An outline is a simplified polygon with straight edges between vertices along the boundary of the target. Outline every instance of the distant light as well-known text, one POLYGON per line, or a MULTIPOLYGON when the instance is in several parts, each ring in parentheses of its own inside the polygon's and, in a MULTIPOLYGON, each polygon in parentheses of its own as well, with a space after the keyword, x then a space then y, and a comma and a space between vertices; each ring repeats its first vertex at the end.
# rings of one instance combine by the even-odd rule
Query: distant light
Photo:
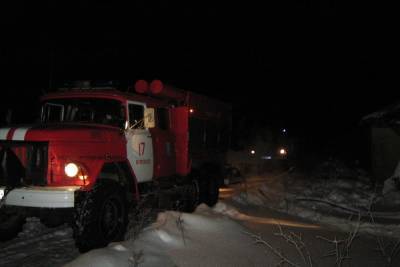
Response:
POLYGON ((251 150, 250 152, 253 156, 255 154, 255 150, 251 150))
POLYGON ((287 132, 287 129, 284 128, 283 130, 282 128, 282 132, 285 133, 287 132))
POLYGON ((281 148, 279 152, 280 154, 281 155, 286 155, 287 153, 286 149, 282 148, 282 150, 281 148))
POLYGON ((189 112, 192 113, 194 113, 194 109, 192 108, 190 108, 189 112))
POLYGON ((272 156, 268 155, 260 157, 265 160, 271 160, 272 158, 272 156))

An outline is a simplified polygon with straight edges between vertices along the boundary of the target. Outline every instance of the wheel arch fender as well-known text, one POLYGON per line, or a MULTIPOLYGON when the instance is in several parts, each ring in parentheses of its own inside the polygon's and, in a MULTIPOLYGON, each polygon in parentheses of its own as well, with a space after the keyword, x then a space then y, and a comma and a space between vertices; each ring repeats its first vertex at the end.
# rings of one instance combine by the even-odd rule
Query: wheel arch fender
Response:
POLYGON ((105 162, 102 167, 96 180, 96 183, 106 180, 110 180, 115 182, 119 184, 119 185, 123 187, 127 195, 129 201, 134 201, 139 199, 138 185, 136 177, 128 161, 109 162, 105 162))

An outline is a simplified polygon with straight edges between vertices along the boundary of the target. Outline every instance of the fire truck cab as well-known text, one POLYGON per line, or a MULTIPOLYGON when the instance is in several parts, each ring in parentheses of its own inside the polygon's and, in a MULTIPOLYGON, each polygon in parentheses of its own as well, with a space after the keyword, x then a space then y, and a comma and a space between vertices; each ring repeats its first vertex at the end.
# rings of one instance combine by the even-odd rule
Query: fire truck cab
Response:
POLYGON ((41 114, 40 123, 20 126, 8 126, 0 129, 0 221, 16 220, 12 223, 0 224, 0 238, 5 239, 14 236, 27 216, 39 216, 46 225, 51 226, 68 221, 72 226, 77 247, 83 252, 122 239, 127 228, 129 208, 139 203, 144 196, 153 195, 160 207, 192 211, 201 201, 211 206, 218 201, 218 187, 223 179, 222 167, 229 144, 231 121, 231 105, 201 95, 167 86, 157 80, 150 83, 140 80, 135 85, 136 93, 119 91, 113 88, 75 87, 48 94, 41 98, 41 114))

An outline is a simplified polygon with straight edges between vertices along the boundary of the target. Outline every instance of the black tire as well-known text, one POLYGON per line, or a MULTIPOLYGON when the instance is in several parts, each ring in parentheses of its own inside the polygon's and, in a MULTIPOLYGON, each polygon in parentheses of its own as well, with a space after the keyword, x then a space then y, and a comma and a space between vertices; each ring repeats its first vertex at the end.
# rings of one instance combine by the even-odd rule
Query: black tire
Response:
POLYGON ((17 236, 18 233, 22 231, 22 227, 25 222, 25 217, 21 215, 16 212, 8 211, 7 209, 3 208, 1 209, 0 210, 0 241, 6 241, 11 239, 17 236))
POLYGON ((205 173, 200 179, 199 181, 200 189, 200 195, 199 200, 200 198, 200 203, 204 203, 211 207, 215 205, 218 201, 219 197, 219 188, 217 179, 213 176, 211 174, 208 178, 205 173))
POLYGON ((206 204, 211 207, 215 205, 218 201, 219 197, 219 188, 218 183, 216 179, 212 177, 211 176, 208 180, 207 186, 208 186, 207 190, 208 190, 207 198, 205 201, 206 204))
POLYGON ((199 203, 199 197, 200 189, 198 181, 194 179, 190 181, 190 183, 184 186, 183 200, 183 207, 180 209, 184 212, 192 212, 195 210, 199 203))
POLYGON ((125 193, 122 187, 113 181, 105 180, 100 180, 90 192, 82 192, 77 195, 77 199, 75 203, 75 207, 73 224, 74 236, 77 248, 82 253, 95 248, 103 247, 111 242, 123 240, 127 225, 128 219, 127 203, 125 197, 125 193))

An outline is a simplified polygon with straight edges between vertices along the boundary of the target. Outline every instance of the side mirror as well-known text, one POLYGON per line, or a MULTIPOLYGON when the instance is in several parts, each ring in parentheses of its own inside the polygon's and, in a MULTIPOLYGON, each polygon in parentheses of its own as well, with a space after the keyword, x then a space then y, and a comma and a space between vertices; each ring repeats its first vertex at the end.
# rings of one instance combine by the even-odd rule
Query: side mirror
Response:
POLYGON ((155 113, 154 108, 145 108, 144 113, 144 127, 147 128, 154 128, 155 126, 155 113))

